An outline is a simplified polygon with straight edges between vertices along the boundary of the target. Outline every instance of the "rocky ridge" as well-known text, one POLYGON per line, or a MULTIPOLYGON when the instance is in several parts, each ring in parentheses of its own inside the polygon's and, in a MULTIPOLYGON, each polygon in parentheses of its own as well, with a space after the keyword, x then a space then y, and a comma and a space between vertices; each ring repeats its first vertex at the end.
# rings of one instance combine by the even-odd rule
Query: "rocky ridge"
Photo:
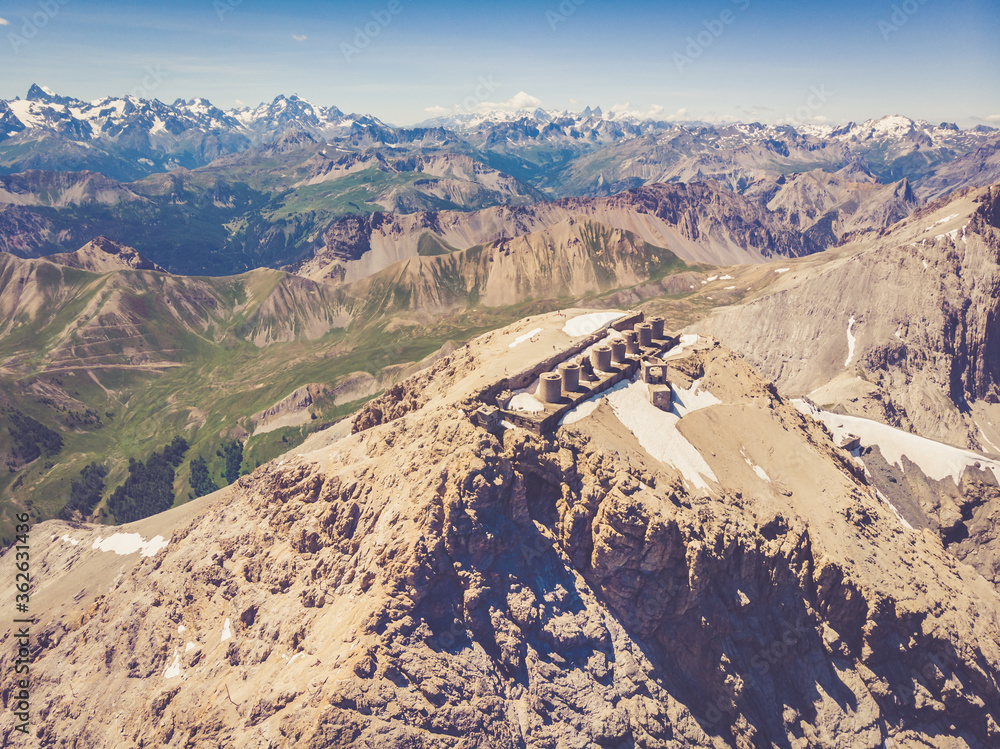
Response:
POLYGON ((49 262, 98 273, 120 270, 140 270, 167 273, 164 269, 143 256, 134 249, 103 236, 99 236, 74 253, 50 255, 46 258, 49 262))
POLYGON ((296 273, 312 278, 355 280, 377 272, 395 262, 421 254, 421 245, 429 243, 443 250, 464 250, 489 242, 508 240, 570 220, 592 220, 613 229, 629 231, 647 243, 670 250, 685 261, 721 264, 758 261, 769 256, 798 256, 822 250, 822 246, 783 224, 778 217, 750 201, 712 183, 684 185, 654 185, 600 199, 567 199, 524 206, 500 206, 473 212, 426 212, 406 215, 378 213, 348 217, 332 223, 325 232, 325 248, 294 269, 296 273))

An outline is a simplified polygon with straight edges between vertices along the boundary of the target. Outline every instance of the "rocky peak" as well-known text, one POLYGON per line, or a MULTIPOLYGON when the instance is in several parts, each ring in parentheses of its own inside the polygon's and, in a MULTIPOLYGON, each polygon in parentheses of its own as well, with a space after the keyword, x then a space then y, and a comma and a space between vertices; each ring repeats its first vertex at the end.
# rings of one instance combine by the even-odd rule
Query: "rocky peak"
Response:
POLYGON ((31 101, 50 104, 59 104, 64 105, 77 101, 71 97, 57 95, 50 89, 44 86, 40 86, 36 84, 32 84, 29 89, 26 96, 26 100, 31 101))
POLYGON ((49 256, 49 260, 59 264, 100 273, 118 270, 142 270, 166 272, 163 268, 141 255, 135 249, 102 235, 95 238, 76 252, 49 256))

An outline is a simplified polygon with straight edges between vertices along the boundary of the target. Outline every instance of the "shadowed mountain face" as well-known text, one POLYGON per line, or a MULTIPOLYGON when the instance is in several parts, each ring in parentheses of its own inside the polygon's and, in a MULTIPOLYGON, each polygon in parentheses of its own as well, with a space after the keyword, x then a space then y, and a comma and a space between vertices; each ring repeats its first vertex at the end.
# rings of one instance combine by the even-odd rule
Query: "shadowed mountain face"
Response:
POLYGON ((287 264, 319 245, 326 226, 338 216, 384 210, 468 210, 497 205, 519 205, 543 199, 537 190, 462 154, 417 150, 409 154, 383 153, 370 149, 347 151, 320 143, 311 137, 286 135, 279 142, 231 157, 199 172, 180 169, 124 185, 92 172, 67 173, 34 171, 0 178, 0 249, 25 257, 72 251, 99 235, 133 246, 171 272, 215 275, 232 274, 255 267, 287 264))

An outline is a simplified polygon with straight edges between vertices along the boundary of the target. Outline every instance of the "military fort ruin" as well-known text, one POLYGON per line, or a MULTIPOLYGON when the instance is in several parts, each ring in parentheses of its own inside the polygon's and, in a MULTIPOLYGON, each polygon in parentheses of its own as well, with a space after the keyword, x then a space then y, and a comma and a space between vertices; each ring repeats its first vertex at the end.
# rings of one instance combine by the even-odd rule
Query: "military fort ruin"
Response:
POLYGON ((536 434, 544 434, 555 428, 564 416, 585 401, 638 374, 645 383, 651 403, 662 410, 671 409, 672 395, 669 379, 669 357, 665 360, 664 355, 680 343, 680 337, 665 332, 663 317, 653 316, 647 320, 642 312, 626 314, 532 367, 511 377, 506 378, 483 390, 479 395, 481 405, 475 413, 476 423, 490 431, 503 423, 524 428, 536 434))

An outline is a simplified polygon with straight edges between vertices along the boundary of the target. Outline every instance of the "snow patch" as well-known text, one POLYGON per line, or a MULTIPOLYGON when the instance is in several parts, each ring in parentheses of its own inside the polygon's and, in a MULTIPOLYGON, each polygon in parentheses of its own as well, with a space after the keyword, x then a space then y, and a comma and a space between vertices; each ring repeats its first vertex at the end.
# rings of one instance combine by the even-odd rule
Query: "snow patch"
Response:
POLYGON ((777 269, 773 272, 777 274, 782 274, 787 272, 790 271, 790 268, 780 268, 782 269, 777 269))
POLYGON ((177 629, 177 634, 182 634, 186 631, 186 627, 183 625, 179 625, 177 629))
POLYGON ((126 555, 141 551, 143 557, 149 557, 153 556, 166 547, 169 543, 161 536, 157 536, 146 542, 139 533, 117 533, 105 539, 98 537, 92 545, 92 549, 104 552, 112 551, 119 555, 126 555))
POLYGON ((853 334, 853 327, 855 323, 855 318, 851 316, 848 322, 847 334, 848 348, 848 356, 845 362, 845 367, 851 366, 850 365, 855 353, 856 338, 853 334))
POLYGON ((79 544, 79 540, 71 538, 65 534, 60 538, 60 540, 73 546, 77 546, 79 544))
POLYGON ((601 329, 611 322, 623 316, 621 312, 601 312, 599 313, 591 313, 579 316, 567 321, 562 330, 566 334, 571 337, 579 337, 589 335, 601 329))
POLYGON ((196 647, 194 643, 190 641, 186 643, 185 652, 188 652, 192 650, 196 647))
POLYGON ((231 622, 229 618, 226 618, 221 635, 220 641, 223 642, 231 638, 232 637, 231 622))
POLYGON ((617 418, 635 435, 643 449, 656 459, 679 470, 686 480, 698 488, 707 490, 709 486, 706 480, 718 481, 717 477, 699 452, 675 427, 681 419, 675 413, 661 411, 648 400, 646 384, 641 381, 631 382, 626 381, 607 391, 606 396, 617 418))
POLYGON ((902 459, 904 455, 921 469, 928 478, 939 481, 949 476, 957 485, 965 469, 978 463, 981 467, 991 470, 1000 482, 1000 462, 986 458, 974 452, 924 438, 878 422, 860 417, 836 414, 814 407, 801 400, 795 399, 793 403, 799 410, 824 423, 832 432, 837 442, 848 432, 860 437, 862 446, 877 446, 888 463, 903 468, 902 459))
POLYGON ((681 336, 680 343, 670 349, 663 354, 664 358, 673 354, 680 354, 687 348, 698 342, 699 338, 698 334, 686 334, 681 336))
POLYGON ((719 277, 719 280, 733 280, 734 277, 728 274, 719 277))
POLYGON ((933 223, 924 231, 930 231, 930 229, 936 226, 947 222, 954 218, 958 217, 961 214, 953 213, 948 216, 933 223))
POLYGON ((509 348, 513 348, 529 340, 536 335, 544 331, 542 328, 536 328, 518 337, 512 342, 509 344, 509 348))
POLYGON ((508 409, 514 411, 520 411, 530 413, 538 413, 544 411, 544 405, 529 393, 519 393, 512 398, 508 405, 508 409))
POLYGON ((747 455, 744 448, 741 448, 741 454, 747 464, 759 478, 771 484, 771 481, 768 475, 763 468, 755 464, 747 455))
POLYGON ((672 395, 671 411, 680 418, 694 411, 721 403, 722 402, 706 389, 700 387, 701 379, 693 381, 689 389, 683 389, 671 383, 672 395))
POLYGON ((994 452, 1000 454, 1000 449, 993 443, 989 439, 983 430, 982 427, 977 424, 979 427, 980 435, 985 443, 991 447, 994 452))
POLYGON ((723 290, 732 290, 736 288, 736 286, 728 286, 723 290))
POLYGON ((603 399, 603 395, 599 395, 587 400, 578 405, 566 414, 559 422, 560 426, 572 424, 577 422, 585 418, 594 412, 598 407, 603 399))
POLYGON ((18 120, 28 128, 44 127, 46 123, 46 119, 44 115, 44 110, 34 102, 27 100, 14 100, 7 102, 7 105, 18 120))
POLYGON ((173 662, 166 667, 164 674, 164 678, 169 679, 177 677, 181 675, 180 653, 178 647, 174 647, 173 662))

